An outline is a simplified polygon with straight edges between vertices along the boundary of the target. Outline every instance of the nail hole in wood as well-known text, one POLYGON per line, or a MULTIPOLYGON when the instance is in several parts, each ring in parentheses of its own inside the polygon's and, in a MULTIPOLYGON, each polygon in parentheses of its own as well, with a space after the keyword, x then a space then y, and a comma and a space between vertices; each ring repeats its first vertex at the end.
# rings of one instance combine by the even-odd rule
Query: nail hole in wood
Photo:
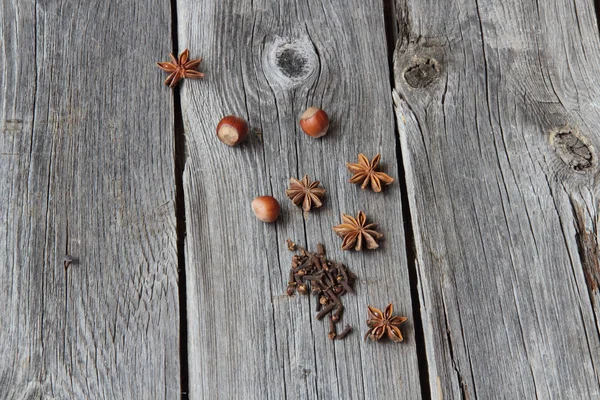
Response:
POLYGON ((572 169, 579 172, 584 172, 594 167, 595 163, 595 152, 593 147, 589 144, 587 139, 578 132, 571 130, 563 130, 552 134, 550 141, 552 145, 553 145, 558 155, 564 163, 572 169))
POLYGON ((431 57, 427 59, 419 59, 412 65, 405 70, 403 74, 404 78, 409 85, 414 88, 422 88, 431 84, 437 77, 439 73, 439 65, 437 61, 431 57))

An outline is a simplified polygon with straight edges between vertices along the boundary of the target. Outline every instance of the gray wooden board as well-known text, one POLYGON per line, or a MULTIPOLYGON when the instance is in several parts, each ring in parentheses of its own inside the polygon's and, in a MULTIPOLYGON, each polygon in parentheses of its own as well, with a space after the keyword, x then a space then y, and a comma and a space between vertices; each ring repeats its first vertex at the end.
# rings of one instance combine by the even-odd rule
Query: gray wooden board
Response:
POLYGON ((396 3, 401 32, 395 56, 395 102, 415 235, 420 293, 430 385, 433 398, 546 398, 600 399, 600 361, 597 234, 600 125, 599 86, 600 44, 592 1, 568 0, 447 1, 407 0, 396 3))
POLYGON ((3 1, 1 6, 0 61, 1 119, 0 160, 0 397, 10 399, 125 399, 180 398, 179 331, 173 140, 173 99, 171 91, 161 85, 164 76, 152 62, 166 58, 171 47, 169 2, 160 1, 142 2, 127 1, 3 1), (62 260, 67 252, 78 260, 65 271, 62 260))
POLYGON ((399 188, 398 182, 379 195, 348 183, 345 161, 355 162, 359 151, 372 157, 380 151, 385 170, 397 178, 396 150, 382 5, 380 1, 347 1, 342 8, 337 2, 307 1, 244 1, 202 2, 181 0, 177 1, 179 48, 189 48, 193 57, 203 57, 204 81, 183 81, 181 99, 187 146, 187 160, 184 175, 186 214, 186 262, 190 399, 211 397, 273 399, 421 398, 399 188), (357 295, 346 295, 344 321, 356 329, 346 340, 332 342, 327 338, 328 322, 315 320, 315 298, 285 295, 291 256, 284 243, 288 237, 313 250, 318 242, 324 242, 330 258, 345 262, 358 276, 357 295), (379 250, 365 253, 343 252, 331 226, 339 224, 341 212, 354 214, 361 210, 380 225, 387 238, 379 250), (410 318, 402 328, 407 341, 402 344, 362 342, 368 304, 381 307, 392 301, 397 312, 410 318), (305 216, 284 196, 289 178, 305 175, 321 180, 328 193, 323 208, 305 216), (220 118, 231 113, 249 119, 252 130, 246 143, 232 149, 218 141, 214 130, 220 118), (305 136, 298 127, 299 114, 311 104, 326 109, 332 119, 329 135, 318 140, 305 136), (255 219, 249 206, 254 196, 272 194, 282 203, 282 215, 276 224, 264 224, 255 219))

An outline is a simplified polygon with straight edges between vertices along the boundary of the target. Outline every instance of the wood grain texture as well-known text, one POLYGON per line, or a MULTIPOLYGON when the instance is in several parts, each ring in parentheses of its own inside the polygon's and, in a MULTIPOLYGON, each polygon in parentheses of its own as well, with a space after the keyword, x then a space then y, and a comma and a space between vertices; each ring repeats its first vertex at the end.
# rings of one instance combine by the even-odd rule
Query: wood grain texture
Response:
POLYGON ((0 397, 7 399, 139 399, 180 397, 176 226, 174 206, 173 103, 171 91, 160 85, 164 77, 152 62, 166 57, 171 48, 169 3, 161 1, 142 2, 68 1, 3 1, 0 7, 1 32, 0 85, 1 94, 0 185, 0 397), (77 260, 66 271, 62 260, 67 252, 77 260))
POLYGON ((596 80, 600 71, 600 44, 592 1, 553 0, 539 3, 533 0, 485 1, 408 0, 396 2, 401 31, 395 56, 395 100, 415 236, 430 386, 433 398, 539 398, 600 399, 600 360, 597 232, 600 133, 600 94, 596 80))
POLYGON ((186 249, 190 398, 314 399, 361 398, 421 398, 419 383, 399 187, 397 182, 380 195, 349 184, 345 161, 355 161, 360 151, 372 157, 380 151, 385 170, 397 178, 396 149, 381 1, 348 1, 342 8, 337 1, 225 1, 221 2, 181 0, 177 1, 179 47, 189 47, 193 57, 203 57, 204 81, 184 81, 181 100, 188 152, 184 180, 187 230, 186 249), (357 295, 346 295, 344 323, 353 324, 355 331, 343 341, 331 342, 327 337, 328 323, 314 320, 314 298, 285 296, 291 255, 284 243, 288 237, 313 250, 318 242, 324 243, 331 258, 345 262, 358 276, 357 295), (354 214, 361 210, 379 224, 387 239, 378 251, 363 253, 343 252, 331 226, 339 224, 341 212, 354 214), (406 339, 404 344, 362 342, 368 304, 383 307, 392 300, 398 313, 410 317, 403 329, 406 339), (284 196, 289 178, 307 175, 322 182, 328 192, 323 208, 305 216, 284 196), (219 142, 214 130, 221 117, 232 113, 248 119, 253 129, 246 143, 233 149, 219 142), (332 122, 328 136, 318 140, 307 137, 298 128, 299 115, 311 104, 326 109, 332 122), (256 220, 249 206, 253 197, 272 193, 282 203, 282 215, 276 224, 268 225, 256 220))

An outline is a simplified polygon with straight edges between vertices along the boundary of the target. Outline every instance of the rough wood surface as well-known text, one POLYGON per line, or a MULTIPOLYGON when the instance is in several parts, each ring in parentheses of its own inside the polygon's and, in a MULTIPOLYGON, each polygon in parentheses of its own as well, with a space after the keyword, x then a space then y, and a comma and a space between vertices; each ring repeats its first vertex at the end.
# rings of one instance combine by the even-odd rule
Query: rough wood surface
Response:
POLYGON ((171 91, 160 85, 164 78, 152 62, 165 58, 171 47, 169 2, 159 1, 143 2, 125 1, 9 1, 0 4, 0 72, 1 107, 0 166, 0 394, 3 399, 139 399, 180 397, 179 332, 173 142, 173 104, 171 91), (62 260, 67 252, 77 260, 66 271, 62 260))
POLYGON ((188 151, 184 180, 187 230, 186 249, 190 397, 196 399, 211 397, 273 399, 421 398, 419 383, 399 187, 397 182, 380 195, 349 184, 345 161, 355 161, 360 151, 371 157, 381 151, 385 170, 397 178, 393 108, 391 101, 382 5, 380 1, 347 1, 342 8, 337 2, 307 1, 241 1, 205 2, 177 1, 179 48, 189 47, 193 57, 203 57, 204 81, 185 81, 182 87, 182 107, 188 151), (331 258, 345 262, 359 277, 356 295, 346 295, 344 322, 353 325, 355 330, 345 341, 331 342, 327 337, 328 323, 315 320, 314 298, 285 296, 291 255, 284 242, 289 237, 312 249, 323 241, 331 258), (340 212, 355 213, 361 210, 380 225, 387 238, 380 250, 367 253, 343 252, 331 226, 340 224, 340 212), (383 307, 391 300, 399 313, 410 317, 403 329, 407 339, 404 344, 362 342, 368 304, 383 307), (324 208, 304 216, 284 195, 289 178, 305 175, 321 180, 328 192, 324 208), (235 114, 248 119, 253 129, 247 142, 233 149, 219 142, 214 131, 221 116, 235 114), (306 136, 298 128, 298 116, 310 105, 322 106, 332 119, 329 135, 317 141, 306 136), (249 206, 254 196, 273 194, 282 204, 282 215, 276 224, 268 225, 256 220, 249 206))
POLYGON ((598 76, 600 72, 600 44, 592 1, 566 0, 451 1, 409 0, 397 2, 400 36, 395 56, 395 100, 415 236, 430 386, 433 398, 600 399, 600 362, 597 231, 600 127, 598 76))

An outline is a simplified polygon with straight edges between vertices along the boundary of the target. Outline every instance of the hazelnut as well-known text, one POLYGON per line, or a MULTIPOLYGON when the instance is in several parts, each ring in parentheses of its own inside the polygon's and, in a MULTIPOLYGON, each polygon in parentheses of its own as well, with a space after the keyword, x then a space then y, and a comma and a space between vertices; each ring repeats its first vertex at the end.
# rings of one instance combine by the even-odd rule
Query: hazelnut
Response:
POLYGON ((264 222, 274 222, 278 218, 280 211, 280 206, 278 202, 274 197, 270 196, 261 196, 253 199, 251 206, 254 213, 256 217, 260 220, 264 222))
POLYGON ((309 107, 302 115, 299 123, 302 130, 308 135, 312 137, 316 138, 324 136, 327 132, 329 125, 329 119, 327 114, 322 110, 318 108, 314 107, 309 107))
POLYGON ((231 115, 223 118, 217 125, 217 135, 220 141, 230 146, 236 146, 244 140, 248 132, 248 124, 244 119, 231 115))

